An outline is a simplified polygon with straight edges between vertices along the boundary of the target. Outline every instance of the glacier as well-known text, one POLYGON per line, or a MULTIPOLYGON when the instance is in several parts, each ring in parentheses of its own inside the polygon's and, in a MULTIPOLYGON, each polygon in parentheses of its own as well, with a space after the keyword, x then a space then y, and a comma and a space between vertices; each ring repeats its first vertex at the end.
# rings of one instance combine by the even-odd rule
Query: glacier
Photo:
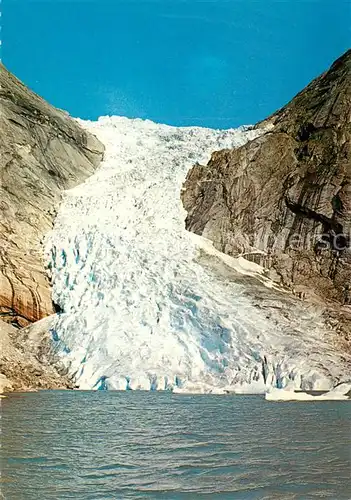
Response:
POLYGON ((101 117, 95 122, 78 120, 81 125, 97 136, 106 146, 105 158, 98 171, 83 184, 65 193, 52 231, 45 240, 45 257, 53 286, 53 300, 61 309, 51 330, 53 346, 81 389, 118 390, 171 390, 175 392, 214 393, 264 393, 269 387, 280 388, 288 385, 303 390, 330 390, 343 376, 348 358, 335 348, 331 332, 324 326, 322 310, 291 299, 268 280, 260 267, 241 258, 235 259, 218 252, 208 240, 185 231, 185 214, 180 199, 182 184, 188 171, 195 162, 207 162, 214 150, 237 147, 263 133, 263 129, 244 127, 224 131, 194 127, 178 128, 142 120, 119 117, 101 117))

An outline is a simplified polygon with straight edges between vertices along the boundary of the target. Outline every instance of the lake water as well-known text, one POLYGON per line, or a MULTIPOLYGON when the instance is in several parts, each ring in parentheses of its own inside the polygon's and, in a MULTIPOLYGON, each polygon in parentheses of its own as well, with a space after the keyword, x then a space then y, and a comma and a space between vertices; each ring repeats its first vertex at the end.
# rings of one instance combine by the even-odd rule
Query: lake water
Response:
POLYGON ((350 417, 351 406, 349 402, 324 402, 274 403, 257 396, 178 395, 169 393, 44 391, 39 393, 13 394, 1 402, 2 426, 1 491, 6 500, 92 499, 224 499, 252 500, 257 499, 351 499, 350 417))

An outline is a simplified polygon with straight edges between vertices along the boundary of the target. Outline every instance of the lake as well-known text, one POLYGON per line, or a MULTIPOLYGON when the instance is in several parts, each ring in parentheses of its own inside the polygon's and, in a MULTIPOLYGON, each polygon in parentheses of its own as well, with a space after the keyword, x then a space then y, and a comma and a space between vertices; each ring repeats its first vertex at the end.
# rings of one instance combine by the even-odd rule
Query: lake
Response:
POLYGON ((259 396, 178 395, 169 392, 55 391, 43 391, 38 393, 12 394, 1 402, 2 427, 1 490, 5 500, 92 499, 217 499, 262 500, 315 499, 326 498, 338 500, 351 499, 351 457, 350 453, 351 405, 348 401, 330 402, 292 402, 280 403, 268 402, 259 396))

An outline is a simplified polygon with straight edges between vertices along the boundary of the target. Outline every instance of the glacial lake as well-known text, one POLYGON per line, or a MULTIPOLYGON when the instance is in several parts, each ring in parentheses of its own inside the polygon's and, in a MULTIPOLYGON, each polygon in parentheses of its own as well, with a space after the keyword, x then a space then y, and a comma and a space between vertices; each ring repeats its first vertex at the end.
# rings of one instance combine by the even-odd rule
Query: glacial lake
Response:
POLYGON ((198 499, 249 500, 332 499, 339 500, 351 498, 351 457, 350 453, 351 415, 351 402, 294 402, 280 403, 268 402, 259 396, 182 395, 169 393, 141 392, 114 392, 45 391, 37 393, 13 394, 1 401, 1 454, 1 493, 6 500, 97 499, 198 499))

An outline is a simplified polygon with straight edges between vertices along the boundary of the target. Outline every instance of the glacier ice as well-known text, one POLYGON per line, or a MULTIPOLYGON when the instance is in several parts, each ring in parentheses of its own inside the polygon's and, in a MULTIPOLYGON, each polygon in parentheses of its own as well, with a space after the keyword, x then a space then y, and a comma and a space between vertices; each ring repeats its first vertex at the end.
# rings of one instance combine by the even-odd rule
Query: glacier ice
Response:
MULTIPOLYGON (((207 162, 213 150, 239 146, 263 132, 245 127, 224 131, 194 127, 178 128, 141 120, 118 117, 102 117, 96 122, 78 121, 106 145, 105 160, 98 171, 83 184, 65 193, 54 227, 46 242, 46 257, 53 283, 53 298, 63 311, 52 331, 54 345, 81 389, 158 390, 173 390, 177 392, 264 392, 267 387, 283 387, 292 382, 296 388, 329 390, 344 370, 341 357, 334 349, 323 324, 321 311, 297 305, 288 318, 275 305, 267 315, 267 309, 258 307, 243 281, 228 278, 229 270, 243 276, 260 275, 260 268, 242 259, 233 259, 217 252, 207 240, 188 233, 184 228, 185 213, 180 200, 180 191, 187 172, 195 162, 207 162)), ((256 287, 264 287, 269 298, 271 284, 261 276, 256 287)))

